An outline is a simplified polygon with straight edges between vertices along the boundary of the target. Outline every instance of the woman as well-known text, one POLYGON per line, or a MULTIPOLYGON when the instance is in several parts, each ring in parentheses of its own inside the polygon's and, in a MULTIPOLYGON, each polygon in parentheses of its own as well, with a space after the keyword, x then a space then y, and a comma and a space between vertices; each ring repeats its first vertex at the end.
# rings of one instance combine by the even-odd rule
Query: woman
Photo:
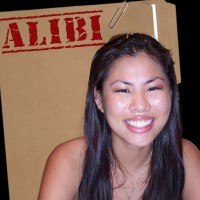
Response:
POLYGON ((123 34, 115 37, 97 51, 93 59, 91 67, 86 101, 84 131, 84 137, 73 139, 57 146, 50 155, 46 164, 39 194, 38 200, 140 200, 200 200, 200 153, 196 146, 189 141, 182 138, 178 88, 176 80, 173 61, 169 50, 152 37, 146 34, 135 33, 133 34, 123 34))

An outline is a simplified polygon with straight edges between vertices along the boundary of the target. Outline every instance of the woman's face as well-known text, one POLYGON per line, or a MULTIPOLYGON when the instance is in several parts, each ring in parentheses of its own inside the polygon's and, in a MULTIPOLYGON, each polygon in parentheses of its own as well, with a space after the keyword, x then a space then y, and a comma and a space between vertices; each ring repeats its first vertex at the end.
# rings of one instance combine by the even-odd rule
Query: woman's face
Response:
POLYGON ((152 143, 153 141, 158 135, 166 123, 167 119, 168 119, 171 107, 171 93, 168 81, 159 63, 154 61, 151 57, 143 53, 133 57, 124 56, 112 64, 109 74, 103 85, 102 95, 95 90, 95 100, 98 107, 104 114, 110 127, 111 127, 113 141, 117 144, 121 143, 128 144, 135 147, 144 147, 152 143))

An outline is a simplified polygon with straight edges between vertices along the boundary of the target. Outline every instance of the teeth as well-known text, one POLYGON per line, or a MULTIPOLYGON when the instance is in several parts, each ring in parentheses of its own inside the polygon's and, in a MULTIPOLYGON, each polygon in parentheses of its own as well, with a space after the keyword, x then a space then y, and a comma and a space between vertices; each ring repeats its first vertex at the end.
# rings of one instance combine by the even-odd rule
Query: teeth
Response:
POLYGON ((127 121, 127 124, 131 126, 138 127, 136 128, 141 128, 146 126, 150 124, 152 121, 153 120, 147 120, 145 121, 127 121))

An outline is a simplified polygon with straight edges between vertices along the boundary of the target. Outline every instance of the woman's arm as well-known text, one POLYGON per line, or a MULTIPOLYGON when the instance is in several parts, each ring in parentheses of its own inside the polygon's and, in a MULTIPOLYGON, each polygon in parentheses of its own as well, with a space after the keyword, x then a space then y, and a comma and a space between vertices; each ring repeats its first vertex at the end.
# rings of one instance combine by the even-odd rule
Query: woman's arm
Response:
POLYGON ((183 157, 185 168, 186 179, 185 180, 185 184, 183 196, 183 200, 199 200, 200 198, 200 152, 198 148, 191 142, 187 140, 184 139, 183 142, 183 157))
POLYGON ((52 152, 48 158, 46 164, 43 175, 42 179, 39 193, 38 200, 72 200, 76 198, 77 193, 81 177, 81 172, 83 163, 84 147, 84 140, 81 138, 72 140, 57 146, 52 152))

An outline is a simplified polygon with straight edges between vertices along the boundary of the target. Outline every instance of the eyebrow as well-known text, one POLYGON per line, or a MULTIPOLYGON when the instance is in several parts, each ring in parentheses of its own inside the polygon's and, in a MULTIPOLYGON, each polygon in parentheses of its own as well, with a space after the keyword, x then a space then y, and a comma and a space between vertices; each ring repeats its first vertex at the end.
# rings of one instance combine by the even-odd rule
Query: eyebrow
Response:
MULTIPOLYGON (((145 81, 144 85, 145 83, 145 85, 150 83, 158 79, 165 82, 166 80, 163 78, 159 77, 155 77, 155 78, 145 81)), ((131 85, 132 86, 134 85, 130 82, 121 80, 116 80, 118 81, 115 81, 109 85, 111 86, 118 82, 122 83, 126 85, 131 85)))

